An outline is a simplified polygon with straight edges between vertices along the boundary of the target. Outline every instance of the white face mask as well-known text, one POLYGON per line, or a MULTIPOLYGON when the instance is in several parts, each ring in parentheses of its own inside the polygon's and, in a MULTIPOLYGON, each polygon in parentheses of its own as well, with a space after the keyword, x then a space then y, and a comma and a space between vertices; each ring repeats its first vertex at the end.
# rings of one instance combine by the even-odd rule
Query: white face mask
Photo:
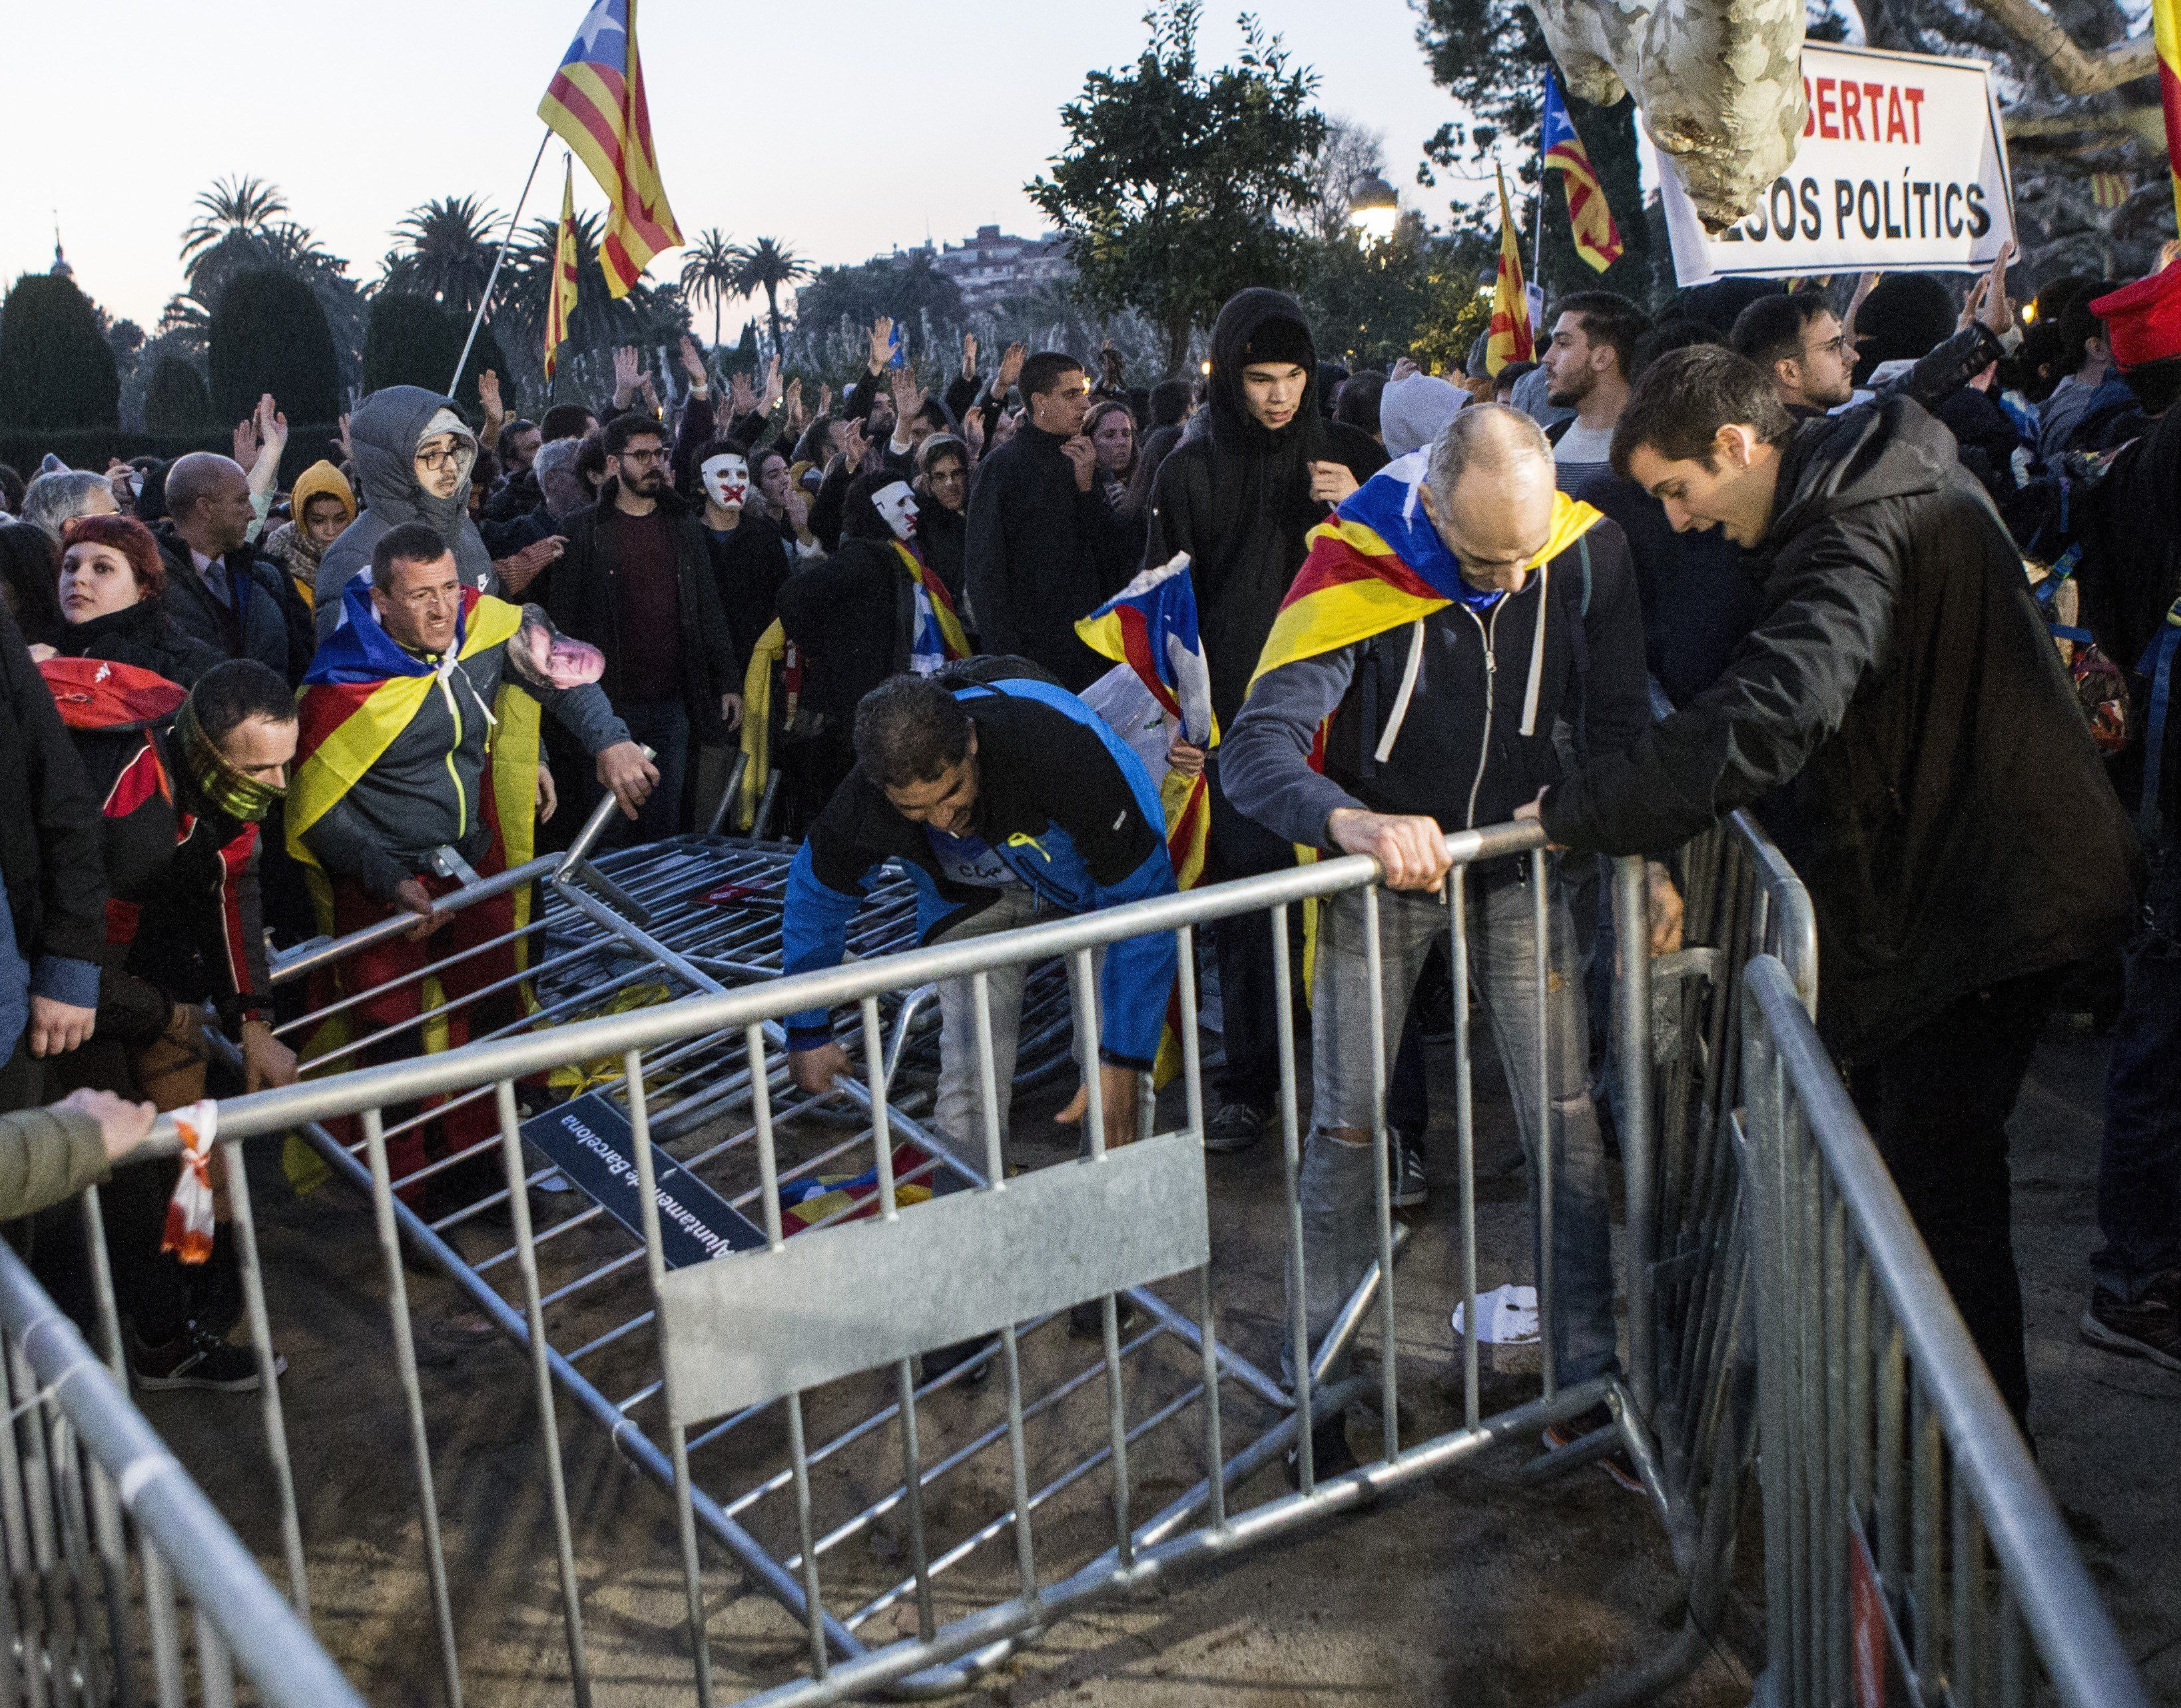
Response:
POLYGON ((722 508, 740 508, 745 504, 749 488, 748 463, 743 455, 724 453, 708 459, 701 465, 701 476, 705 492, 711 501, 722 508))
POLYGON ((908 484, 897 481, 881 488, 871 496, 871 503, 900 541, 908 542, 914 537, 919 508, 908 484))

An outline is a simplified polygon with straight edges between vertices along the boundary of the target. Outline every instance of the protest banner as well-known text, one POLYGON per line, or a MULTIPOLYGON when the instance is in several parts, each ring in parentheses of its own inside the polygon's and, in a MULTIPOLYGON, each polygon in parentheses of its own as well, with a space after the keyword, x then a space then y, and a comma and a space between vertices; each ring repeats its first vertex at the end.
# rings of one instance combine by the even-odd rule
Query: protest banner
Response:
POLYGON ((1745 218, 1717 234, 1707 234, 1670 165, 1654 153, 1679 284, 1688 287, 1721 276, 1791 277, 1877 271, 1983 269, 2014 233, 2005 139, 1986 63, 1805 42, 1801 65, 1809 112, 1795 161, 1745 218))

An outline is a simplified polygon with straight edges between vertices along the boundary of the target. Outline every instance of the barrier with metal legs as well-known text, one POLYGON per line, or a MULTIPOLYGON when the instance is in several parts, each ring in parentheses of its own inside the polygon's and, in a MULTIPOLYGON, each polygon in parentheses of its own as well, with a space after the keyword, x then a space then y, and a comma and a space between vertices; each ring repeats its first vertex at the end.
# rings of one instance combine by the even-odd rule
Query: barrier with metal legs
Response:
POLYGON ((1788 968, 1768 956, 1750 966, 1742 997, 1751 1242, 1757 1260, 1769 1645, 1777 1699, 1787 1706, 1891 1700, 2016 1707, 2041 1700, 2040 1671, 2064 1708, 2148 1708, 2149 1699, 2075 1551, 2070 1534, 1808 1017, 1788 968))

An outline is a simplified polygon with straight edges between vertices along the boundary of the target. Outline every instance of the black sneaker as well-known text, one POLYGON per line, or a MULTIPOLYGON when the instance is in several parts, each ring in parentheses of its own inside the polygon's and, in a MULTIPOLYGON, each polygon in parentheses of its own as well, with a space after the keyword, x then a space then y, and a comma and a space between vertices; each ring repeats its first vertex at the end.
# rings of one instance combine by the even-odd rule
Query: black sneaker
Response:
MULTIPOLYGON (((1102 1299, 1094 1299, 1076 1304, 1069 1309, 1070 1333, 1079 1337, 1092 1338, 1103 1336, 1102 1299)), ((1120 1295, 1117 1299, 1117 1329, 1119 1333, 1126 1334, 1137 1320, 1138 1310, 1131 1299, 1120 1295)))
POLYGON ((1397 1209, 1421 1208, 1427 1201, 1427 1187, 1420 1146, 1404 1134, 1391 1132, 1389 1135, 1392 1183, 1391 1205, 1397 1209))
MULTIPOLYGON (((1549 1449, 1564 1448, 1602 1430, 1615 1426, 1611 1412, 1602 1402, 1571 1419, 1549 1425, 1543 1432, 1543 1440, 1549 1449)), ((1617 1447, 1596 1463, 1621 1489, 1632 1493, 1643 1493, 1642 1484, 1624 1447, 1617 1447)))
POLYGON ((2125 1304, 2109 1289, 2097 1286, 2080 1320, 2080 1332, 2086 1342, 2123 1355, 2145 1358, 2170 1370, 2181 1371, 2181 1271, 2162 1275, 2151 1284, 2137 1304, 2125 1304))
MULTIPOLYGON (((1318 1421, 1311 1431, 1312 1467, 1314 1481, 1320 1484, 1361 1467, 1348 1441, 1344 1412, 1318 1421)), ((1301 1485, 1300 1447, 1289 1447, 1286 1456, 1287 1476, 1291 1487, 1300 1491, 1301 1485)))
MULTIPOLYGON (((193 1322, 172 1340, 157 1346, 146 1345, 130 1326, 127 1336, 129 1363, 137 1387, 147 1391, 196 1388, 227 1392, 255 1392, 261 1384, 255 1353, 218 1337, 193 1322)), ((284 1373, 286 1360, 275 1353, 274 1376, 284 1373)))
POLYGON ((989 1379, 997 1360, 983 1355, 1000 1345, 1000 1336, 993 1335, 972 1338, 926 1352, 920 1356, 921 1380, 925 1384, 932 1383, 963 1364, 972 1365, 952 1384, 958 1387, 979 1387, 989 1379))
POLYGON ((1207 1152, 1223 1154, 1238 1153, 1255 1146, 1263 1136, 1267 1122, 1264 1112, 1244 1102, 1223 1103, 1212 1118, 1204 1137, 1204 1147, 1207 1152))

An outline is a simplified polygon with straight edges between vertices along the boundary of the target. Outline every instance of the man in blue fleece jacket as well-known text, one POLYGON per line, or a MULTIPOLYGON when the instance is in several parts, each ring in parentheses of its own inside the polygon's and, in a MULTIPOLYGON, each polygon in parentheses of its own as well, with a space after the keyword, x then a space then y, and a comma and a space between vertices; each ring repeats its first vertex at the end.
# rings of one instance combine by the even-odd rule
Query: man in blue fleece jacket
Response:
MULTIPOLYGON (((952 688, 928 677, 897 675, 864 696, 855 715, 856 767, 813 824, 792 866, 785 915, 783 972, 791 975, 837 965, 844 956, 848 924, 887 861, 899 862, 918 895, 919 941, 958 940, 1174 891, 1157 791, 1139 760, 1083 702, 1057 686, 1024 677, 952 688)), ((1099 973, 1099 1072, 1109 1143, 1135 1137, 1140 1081, 1155 1058, 1176 968, 1173 937, 1159 932, 1110 945, 1099 973)), ((984 1127, 969 986, 966 978, 941 985, 941 1066, 933 1118, 937 1132, 967 1156, 980 1156, 984 1127)), ((804 1091, 820 1093, 852 1066, 824 1009, 790 1017, 790 1069, 804 1091)), ((1025 967, 996 968, 988 977, 999 1126, 1006 1132, 1025 967)))

